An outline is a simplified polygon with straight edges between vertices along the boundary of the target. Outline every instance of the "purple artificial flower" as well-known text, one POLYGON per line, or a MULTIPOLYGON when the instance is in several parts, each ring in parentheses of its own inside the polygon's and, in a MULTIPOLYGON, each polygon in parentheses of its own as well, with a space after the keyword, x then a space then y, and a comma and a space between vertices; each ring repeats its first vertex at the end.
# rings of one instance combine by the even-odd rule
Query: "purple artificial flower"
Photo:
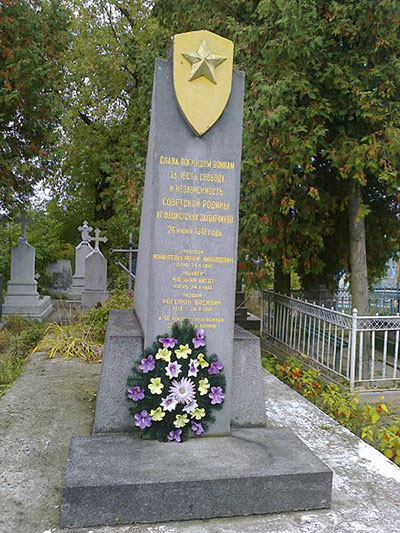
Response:
POLYGON ((135 425, 141 429, 143 430, 144 429, 151 426, 152 424, 152 420, 147 411, 146 410, 142 410, 140 414, 135 414, 134 418, 135 420, 135 425))
POLYGON ((167 411, 171 412, 176 408, 177 404, 177 402, 173 396, 169 395, 161 401, 161 405, 164 411, 167 411))
POLYGON ((154 356, 150 354, 147 358, 142 358, 141 361, 141 365, 140 363, 139 368, 143 373, 147 373, 155 369, 155 360, 154 356))
POLYGON ((131 399, 136 402, 143 399, 145 395, 144 394, 144 389, 139 386, 135 386, 128 389, 128 398, 131 399))
POLYGON ((196 334, 196 335, 192 340, 193 344, 195 349, 205 346, 204 334, 204 330, 203 329, 199 329, 196 334))
POLYGON ((211 387, 211 390, 208 396, 211 400, 211 404, 213 405, 217 404, 221 404, 224 398, 225 398, 225 394, 223 392, 221 387, 217 386, 218 387, 211 387))
POLYGON ((178 339, 177 339, 170 337, 166 337, 164 338, 160 338, 159 341, 163 346, 163 348, 174 348, 177 343, 178 343, 178 339))
POLYGON ((178 377, 179 373, 180 375, 182 365, 175 361, 175 362, 169 362, 166 368, 166 374, 169 378, 173 378, 178 377))
POLYGON ((182 430, 180 429, 176 430, 171 430, 167 437, 168 441, 172 441, 181 442, 181 438, 182 430))
POLYGON ((185 412, 190 413, 191 413, 198 407, 198 403, 193 399, 186 403, 182 410, 185 412))
POLYGON ((217 361, 211 363, 210 368, 209 366, 208 372, 210 375, 214 374, 216 375, 220 373, 223 368, 223 365, 221 361, 217 360, 217 361))
POLYGON ((191 427, 192 431, 193 431, 198 435, 200 435, 204 433, 205 431, 201 423, 200 423, 193 421, 192 420, 191 427))
POLYGON ((196 377, 198 373, 198 363, 197 359, 190 359, 188 372, 188 376, 191 376, 196 377))

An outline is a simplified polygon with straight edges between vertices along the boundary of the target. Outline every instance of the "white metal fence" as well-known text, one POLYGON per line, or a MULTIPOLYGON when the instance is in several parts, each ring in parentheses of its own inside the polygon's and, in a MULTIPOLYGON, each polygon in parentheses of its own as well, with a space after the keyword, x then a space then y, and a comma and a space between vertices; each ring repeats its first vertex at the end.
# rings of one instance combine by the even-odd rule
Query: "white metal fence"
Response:
MULTIPOLYGON (((320 305, 340 311, 351 314, 352 312, 352 302, 351 293, 346 289, 339 289, 333 293, 323 289, 316 289, 314 290, 309 290, 305 292, 300 290, 292 292, 291 296, 295 298, 299 297, 306 301, 320 305)), ((375 289, 369 293, 369 307, 371 315, 376 314, 393 315, 400 310, 400 289, 394 288, 392 289, 375 289)))
POLYGON ((288 353, 299 354, 316 366, 332 380, 348 382, 350 388, 387 389, 399 388, 400 373, 398 368, 399 360, 399 344, 400 316, 358 316, 356 308, 349 314, 269 291, 263 291, 261 310, 261 336, 266 340, 277 344, 288 353))

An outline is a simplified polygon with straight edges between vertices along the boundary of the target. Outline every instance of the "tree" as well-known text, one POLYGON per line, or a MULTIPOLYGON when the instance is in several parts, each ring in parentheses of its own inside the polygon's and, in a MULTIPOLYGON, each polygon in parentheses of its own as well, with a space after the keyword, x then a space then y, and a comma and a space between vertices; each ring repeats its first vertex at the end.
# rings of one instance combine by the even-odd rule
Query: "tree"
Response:
POLYGON ((381 207, 398 217, 399 207, 397 199, 399 160, 399 98, 400 76, 399 5, 397 1, 349 0, 338 2, 323 0, 265 0, 250 2, 208 2, 196 7, 193 3, 158 0, 153 13, 174 32, 188 30, 201 25, 231 38, 236 43, 236 65, 246 70, 247 84, 243 162, 243 177, 240 239, 250 273, 257 255, 273 260, 281 272, 295 269, 304 277, 331 275, 333 265, 327 265, 326 256, 330 257, 336 270, 348 264, 351 273, 354 304, 364 313, 367 308, 367 260, 372 256, 377 271, 395 250, 394 242, 400 227, 392 220, 390 236, 364 223, 372 208, 376 181, 385 192, 380 195, 381 207), (326 243, 334 244, 344 255, 327 253, 326 243), (347 210, 347 227, 343 226, 343 210, 347 210), (388 249, 382 251, 382 240, 392 244, 388 249), (371 229, 375 239, 367 238, 371 229))
POLYGON ((60 108, 57 87, 61 72, 60 58, 67 44, 67 19, 66 12, 56 0, 3 0, 0 10, 0 192, 0 200, 6 207, 12 206, 14 198, 29 195, 32 191, 34 184, 39 181, 52 162, 50 147, 55 137, 60 108))
POLYGON ((65 134, 61 149, 64 173, 56 188, 64 187, 70 206, 84 206, 116 233, 120 227, 134 227, 137 236, 147 143, 153 65, 156 55, 166 56, 172 34, 204 28, 232 39, 235 44, 235 67, 246 71, 246 88, 240 230, 240 264, 249 283, 262 283, 269 274, 269 264, 274 263, 279 278, 286 282, 290 271, 297 271, 306 284, 332 281, 334 273, 346 267, 352 273, 355 305, 364 310, 368 267, 370 280, 381 271, 386 260, 398 250, 399 214, 398 188, 399 108, 399 20, 396 0, 345 0, 339 3, 326 0, 230 0, 204 0, 200 3, 183 0, 155 0, 151 10, 146 2, 104 0, 100 3, 80 2, 74 5, 74 43, 67 60, 66 112, 63 124, 65 134), (358 238, 365 243, 366 257, 353 252, 358 238), (356 285, 361 280, 361 297, 356 285), (96 199, 98 208, 91 208, 96 199))
POLYGON ((65 71, 63 97, 64 112, 62 122, 63 134, 58 147, 60 172, 51 178, 50 183, 59 200, 74 219, 78 213, 101 226, 116 246, 126 243, 129 232, 133 231, 134 242, 138 242, 142 187, 144 179, 151 100, 151 90, 154 65, 154 58, 167 40, 159 30, 146 2, 103 1, 97 3, 76 1, 70 2, 73 13, 72 27, 73 35, 72 45, 65 57, 65 71))

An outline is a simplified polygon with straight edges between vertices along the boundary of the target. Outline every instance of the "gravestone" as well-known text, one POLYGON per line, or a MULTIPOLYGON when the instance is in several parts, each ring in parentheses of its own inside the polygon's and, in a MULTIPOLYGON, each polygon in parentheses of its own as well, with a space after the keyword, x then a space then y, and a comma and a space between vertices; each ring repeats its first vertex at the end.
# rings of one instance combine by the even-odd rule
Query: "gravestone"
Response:
MULTIPOLYGON (((227 381, 227 396, 211 432, 218 434, 228 434, 230 430, 231 390, 238 224, 244 83, 244 75, 240 72, 232 72, 232 42, 219 37, 217 55, 228 58, 215 68, 215 76, 232 90, 221 101, 229 100, 220 119, 205 135, 198 136, 187 125, 175 103, 174 79, 182 77, 186 81, 189 62, 177 66, 185 69, 183 73, 173 73, 171 62, 156 60, 152 113, 139 243, 138 261, 134 297, 134 307, 144 333, 145 346, 150 345, 156 335, 169 329, 174 322, 187 318, 198 327, 204 328, 210 353, 217 353, 223 362, 227 381)), ((205 114, 204 108, 210 98, 217 99, 218 87, 204 76, 193 83, 202 82, 207 91, 199 105, 203 110, 195 125, 202 131, 209 125, 203 122, 205 114)), ((178 35, 175 39, 175 54, 181 54, 180 49, 197 51, 199 47, 196 39, 191 43, 182 42, 178 35)), ((211 122, 215 116, 207 116, 211 122)))
POLYGON ((35 279, 35 248, 28 243, 26 237, 26 215, 23 209, 21 219, 21 234, 17 246, 13 247, 11 251, 11 278, 7 285, 7 292, 3 307, 3 315, 15 314, 42 322, 51 312, 53 307, 49 296, 40 296, 37 290, 37 282, 35 279))
POLYGON ((332 472, 288 429, 266 429, 259 338, 234 325, 236 259, 244 78, 243 73, 232 71, 233 43, 206 30, 174 36, 173 58, 166 61, 156 59, 149 140, 133 310, 114 310, 110 313, 97 398, 93 436, 74 437, 71 442, 61 505, 61 525, 71 527, 113 524, 117 516, 120 523, 197 519, 329 507, 331 499, 332 472), (224 407, 204 438, 192 438, 181 444, 141 440, 128 433, 132 425, 125 396, 126 379, 134 362, 157 335, 165 333, 173 323, 186 318, 205 331, 209 353, 215 352, 223 362, 227 383, 224 407))
POLYGON ((51 277, 50 288, 49 286, 48 290, 50 294, 56 296, 68 296, 68 290, 71 286, 72 282, 72 273, 71 264, 70 260, 64 259, 59 259, 47 265, 46 270, 51 277))
POLYGON ((84 289, 85 281, 85 258, 94 250, 90 244, 90 241, 94 239, 89 235, 93 228, 89 226, 87 221, 85 220, 82 225, 78 229, 81 233, 81 242, 76 246, 75 265, 75 272, 72 279, 72 284, 68 293, 68 298, 71 303, 79 303, 82 297, 82 293, 84 289))
POLYGON ((90 239, 95 241, 95 247, 93 251, 86 256, 84 267, 85 274, 84 287, 82 294, 82 307, 90 307, 96 304, 96 303, 106 301, 109 296, 107 289, 107 261, 99 249, 99 242, 107 242, 107 237, 100 237, 100 230, 96 228, 95 233, 95 237, 90 239))

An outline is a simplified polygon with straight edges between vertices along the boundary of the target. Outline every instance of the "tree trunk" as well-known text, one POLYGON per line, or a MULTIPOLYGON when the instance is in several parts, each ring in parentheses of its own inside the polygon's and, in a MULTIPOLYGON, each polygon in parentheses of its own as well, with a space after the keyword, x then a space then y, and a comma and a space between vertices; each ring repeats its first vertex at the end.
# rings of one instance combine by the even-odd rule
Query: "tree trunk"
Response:
POLYGON ((286 295, 290 296, 290 273, 288 274, 284 272, 280 264, 275 263, 274 272, 274 291, 286 295))
MULTIPOLYGON (((349 240, 350 260, 351 276, 350 281, 352 300, 352 307, 358 309, 358 316, 369 315, 369 299, 367 270, 366 249, 365 222, 365 217, 360 215, 362 204, 361 190, 359 184, 354 184, 349 205, 349 240)), ((363 347, 362 377, 365 379, 370 371, 370 340, 369 333, 364 334, 363 347)))
POLYGON ((352 307, 357 309, 359 315, 369 315, 369 302, 366 251, 365 218, 359 214, 362 206, 362 200, 360 186, 359 184, 354 184, 349 205, 349 242, 350 258, 352 307))

